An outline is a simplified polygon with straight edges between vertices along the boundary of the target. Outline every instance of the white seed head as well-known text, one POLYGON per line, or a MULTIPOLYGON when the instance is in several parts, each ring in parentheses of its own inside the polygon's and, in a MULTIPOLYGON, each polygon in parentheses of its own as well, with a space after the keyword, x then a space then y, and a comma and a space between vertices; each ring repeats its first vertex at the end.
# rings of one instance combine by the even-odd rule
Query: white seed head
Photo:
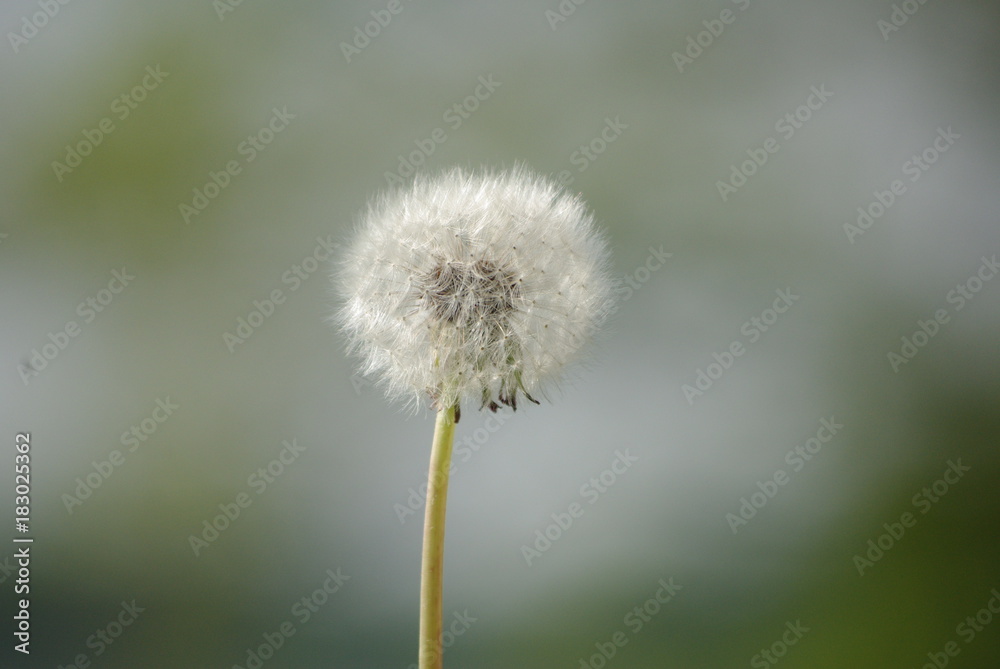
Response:
POLYGON ((590 338, 607 313, 611 300, 607 245, 581 199, 563 191, 557 184, 519 168, 504 173, 469 173, 456 168, 437 177, 418 176, 409 188, 382 195, 371 205, 335 278, 345 303, 335 317, 348 338, 348 349, 362 358, 361 372, 379 378, 390 397, 417 401, 427 395, 435 408, 449 407, 469 398, 494 411, 502 404, 515 408, 519 391, 534 402, 533 394, 542 394, 590 338))

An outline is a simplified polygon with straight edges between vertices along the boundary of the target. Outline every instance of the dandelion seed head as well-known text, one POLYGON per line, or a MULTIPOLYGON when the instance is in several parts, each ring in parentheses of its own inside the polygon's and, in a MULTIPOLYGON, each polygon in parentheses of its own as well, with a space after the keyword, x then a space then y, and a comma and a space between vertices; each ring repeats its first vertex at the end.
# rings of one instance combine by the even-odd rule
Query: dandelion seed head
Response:
POLYGON ((467 172, 456 168, 437 176, 417 176, 410 187, 381 195, 368 210, 334 278, 344 302, 335 319, 347 337, 349 351, 360 357, 362 373, 378 378, 390 398, 400 398, 417 405, 424 396, 438 409, 470 399, 494 411, 504 404, 516 410, 519 393, 532 401, 552 386, 598 328, 612 303, 607 246, 583 201, 551 181, 520 168, 504 172, 467 172))

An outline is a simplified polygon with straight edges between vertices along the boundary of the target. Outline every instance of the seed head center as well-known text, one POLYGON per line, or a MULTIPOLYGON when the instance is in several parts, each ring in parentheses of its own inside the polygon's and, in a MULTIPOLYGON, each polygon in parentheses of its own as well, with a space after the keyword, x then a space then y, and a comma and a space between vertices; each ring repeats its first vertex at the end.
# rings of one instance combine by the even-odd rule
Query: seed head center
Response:
POLYGON ((489 319, 493 322, 511 312, 520 293, 517 280, 512 272, 487 259, 479 259, 469 262, 451 260, 439 262, 431 271, 420 277, 417 283, 424 306, 438 318, 463 326, 479 320, 489 319))

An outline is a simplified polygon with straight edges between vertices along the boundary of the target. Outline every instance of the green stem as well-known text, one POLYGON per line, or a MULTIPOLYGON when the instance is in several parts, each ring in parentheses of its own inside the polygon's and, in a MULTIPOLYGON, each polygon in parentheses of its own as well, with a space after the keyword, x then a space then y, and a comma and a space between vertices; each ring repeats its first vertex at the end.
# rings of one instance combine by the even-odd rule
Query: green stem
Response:
POLYGON ((444 541, 447 491, 455 425, 456 407, 452 407, 438 411, 436 421, 430 461, 423 542, 420 603, 419 648, 419 669, 442 669, 442 635, 443 601, 442 594, 444 541))

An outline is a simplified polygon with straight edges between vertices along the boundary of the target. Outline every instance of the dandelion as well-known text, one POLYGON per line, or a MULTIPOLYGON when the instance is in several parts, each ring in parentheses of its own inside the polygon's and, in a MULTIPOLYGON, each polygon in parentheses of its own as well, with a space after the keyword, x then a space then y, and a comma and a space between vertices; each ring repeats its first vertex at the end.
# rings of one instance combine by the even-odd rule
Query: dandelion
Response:
POLYGON ((410 188, 384 195, 370 206, 336 278, 345 304, 336 317, 348 340, 348 350, 360 357, 363 374, 378 378, 390 399, 402 399, 416 408, 424 398, 437 413, 427 497, 421 594, 420 669, 440 667, 441 609, 441 577, 445 500, 453 434, 462 404, 471 401, 494 412, 504 405, 516 411, 519 397, 538 404, 599 327, 611 301, 607 246, 582 200, 548 180, 517 167, 511 171, 472 173, 454 169, 434 178, 418 176, 410 188))

